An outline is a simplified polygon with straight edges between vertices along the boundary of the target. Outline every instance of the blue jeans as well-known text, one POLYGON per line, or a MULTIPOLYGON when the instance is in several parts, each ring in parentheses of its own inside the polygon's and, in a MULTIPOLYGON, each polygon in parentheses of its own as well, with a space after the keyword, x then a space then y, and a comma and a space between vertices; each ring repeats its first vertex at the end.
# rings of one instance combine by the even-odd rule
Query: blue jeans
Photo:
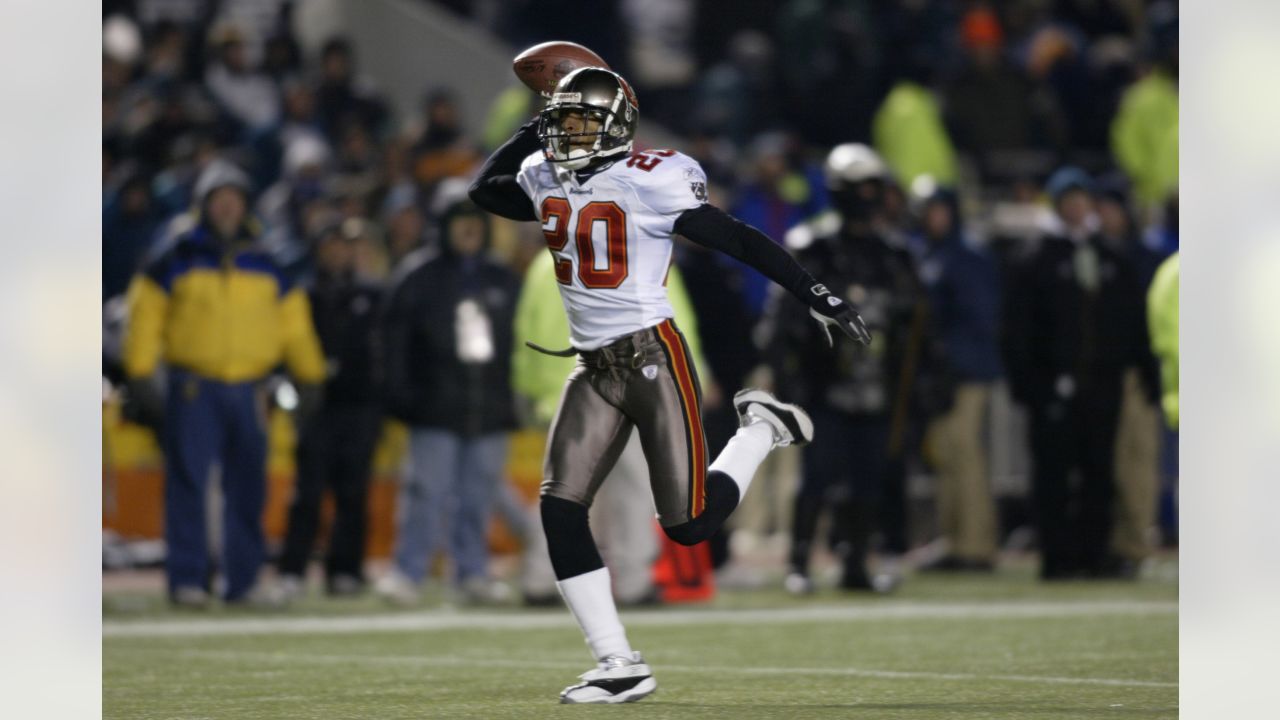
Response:
POLYGON ((166 471, 164 492, 165 504, 166 573, 170 592, 182 587, 206 587, 209 573, 209 553, 206 528, 205 498, 209 475, 215 463, 221 465, 221 485, 224 499, 223 568, 226 579, 226 600, 238 600, 253 586, 265 558, 262 518, 265 503, 267 446, 264 402, 258 396, 258 383, 223 383, 205 379, 178 368, 170 368, 167 406, 163 438, 166 471))
POLYGON ((433 429, 413 429, 410 436, 410 468, 401 485, 398 500, 398 529, 395 558, 398 569, 416 583, 425 578, 430 560, 448 541, 448 550, 453 560, 456 580, 461 582, 474 577, 486 577, 488 561, 487 528, 493 494, 500 483, 507 453, 508 439, 505 433, 466 437, 448 431, 433 429))

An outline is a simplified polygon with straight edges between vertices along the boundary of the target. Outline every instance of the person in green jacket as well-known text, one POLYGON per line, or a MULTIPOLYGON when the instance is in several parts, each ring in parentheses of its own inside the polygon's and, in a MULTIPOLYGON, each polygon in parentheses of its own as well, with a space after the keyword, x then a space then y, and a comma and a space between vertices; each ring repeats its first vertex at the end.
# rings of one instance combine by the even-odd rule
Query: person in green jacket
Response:
POLYGON ((1151 5, 1146 12, 1145 30, 1147 58, 1151 63, 1152 70, 1128 88, 1122 97, 1111 128, 1111 149, 1117 163, 1133 181, 1137 198, 1148 212, 1163 203, 1178 189, 1178 140, 1179 118, 1177 81, 1178 77, 1178 16, 1176 3, 1160 2, 1151 5))
POLYGON ((1178 142, 1179 114, 1176 78, 1165 69, 1159 67, 1127 89, 1111 127, 1112 151, 1118 164, 1133 181, 1138 199, 1148 208, 1159 205, 1178 187, 1178 142))
POLYGON ((872 128, 872 137, 875 150, 884 158, 902 187, 907 188, 918 176, 929 175, 941 186, 955 187, 957 179, 955 151, 944 125, 939 104, 932 91, 914 77, 908 77, 899 81, 891 90, 874 116, 872 128))
MULTIPOLYGON (((637 433, 633 434, 617 464, 605 480, 591 509, 591 523, 613 577, 615 595, 620 605, 648 603, 656 597, 650 569, 659 552, 659 537, 654 528, 655 512, 649 490, 648 470, 637 433)), ((569 328, 557 285, 551 253, 538 253, 528 268, 517 304, 514 325, 515 337, 542 345, 558 347, 568 343, 569 328)), ((576 357, 558 357, 536 352, 521 342, 516 344, 512 364, 512 387, 526 404, 524 423, 546 430, 555 415, 567 375, 572 371, 576 357)), ((535 527, 528 535, 529 546, 525 549, 521 582, 525 603, 535 605, 558 601, 556 581, 542 531, 535 527)), ((689 344, 699 378, 712 378, 701 352, 697 319, 678 268, 672 266, 668 276, 668 294, 677 322, 689 344)), ((541 522, 537 510, 528 514, 531 522, 541 522)), ((708 393, 713 392, 713 382, 706 383, 708 393)))
POLYGON ((1147 310, 1152 349, 1161 365, 1162 406, 1167 424, 1175 431, 1179 425, 1179 287, 1180 266, 1179 254, 1175 253, 1163 262, 1157 271, 1148 291, 1147 310))

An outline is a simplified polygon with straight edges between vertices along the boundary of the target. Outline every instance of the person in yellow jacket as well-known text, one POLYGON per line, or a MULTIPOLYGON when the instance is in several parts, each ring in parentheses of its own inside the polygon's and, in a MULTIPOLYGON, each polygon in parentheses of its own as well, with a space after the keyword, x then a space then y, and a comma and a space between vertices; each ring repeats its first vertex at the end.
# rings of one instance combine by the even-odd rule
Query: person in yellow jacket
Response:
POLYGON ((203 606, 208 602, 209 559, 205 523, 205 490, 212 467, 219 463, 224 504, 223 554, 224 600, 233 602, 249 600, 266 555, 261 520, 265 499, 266 442, 266 401, 261 382, 283 361, 300 386, 299 423, 314 409, 326 370, 305 292, 288 281, 273 260, 255 244, 256 234, 248 214, 249 179, 241 169, 219 158, 204 169, 195 186, 195 223, 133 278, 127 296, 129 316, 123 347, 123 365, 140 408, 158 432, 165 456, 165 525, 167 586, 172 603, 185 606, 203 606), (163 363, 165 393, 158 392, 163 363))

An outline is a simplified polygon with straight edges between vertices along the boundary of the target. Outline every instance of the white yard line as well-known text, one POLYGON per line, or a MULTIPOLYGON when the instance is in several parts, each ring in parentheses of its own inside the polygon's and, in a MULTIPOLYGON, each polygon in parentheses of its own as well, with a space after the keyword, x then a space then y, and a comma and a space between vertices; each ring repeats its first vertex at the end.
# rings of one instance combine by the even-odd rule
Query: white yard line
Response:
MULTIPOLYGON (((843 605, 741 610, 714 609, 656 610, 623 612, 624 623, 633 626, 673 626, 697 624, 743 625, 824 622, 855 622, 906 619, 996 619, 1057 618, 1135 615, 1176 615, 1178 603, 1162 601, 1116 601, 1112 602, 1075 602, 904 603, 888 605, 843 605)), ((466 612, 438 610, 423 612, 352 616, 303 617, 285 616, 197 620, 103 621, 103 638, 249 635, 334 634, 377 632, 424 632, 468 629, 475 630, 536 629, 573 627, 573 620, 567 612, 466 612)))
MULTIPOLYGON (((842 667, 777 667, 689 666, 660 664, 656 667, 658 677, 664 672, 685 674, 692 673, 759 676, 764 675, 832 676, 889 679, 956 681, 997 681, 1039 684, 1053 684, 1125 687, 1177 688, 1177 683, 1107 678, 1093 678, 963 673, 944 673, 913 671, 892 671, 842 667)), ((576 672, 584 668, 582 662, 465 657, 389 656, 278 653, 244 651, 188 650, 177 653, 183 657, 223 660, 237 664, 249 662, 276 662, 288 664, 309 664, 353 666, 362 665, 379 665, 413 667, 498 667, 527 668, 533 665, 576 672)))

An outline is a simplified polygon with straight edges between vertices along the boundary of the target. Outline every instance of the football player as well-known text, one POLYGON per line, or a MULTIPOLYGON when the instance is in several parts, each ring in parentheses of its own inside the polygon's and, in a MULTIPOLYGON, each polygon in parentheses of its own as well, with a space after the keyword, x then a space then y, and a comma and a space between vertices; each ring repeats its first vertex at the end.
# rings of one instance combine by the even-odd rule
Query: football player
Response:
POLYGON ((668 149, 632 153, 639 106, 631 87, 618 73, 586 66, 566 74, 537 118, 525 125, 489 158, 470 190, 471 199, 489 211, 514 220, 539 222, 555 262, 555 272, 570 324, 570 349, 548 353, 578 356, 550 430, 544 464, 540 510, 557 585, 599 664, 560 694, 563 703, 618 703, 638 700, 657 689, 650 668, 630 646, 613 601, 610 577, 589 531, 588 506, 635 428, 643 445, 660 526, 673 541, 690 546, 710 537, 738 505, 761 462, 774 447, 806 444, 813 436, 813 424, 801 407, 781 402, 763 389, 743 389, 733 399, 742 425, 715 461, 708 463, 700 412, 701 391, 686 343, 675 323, 664 285, 676 234, 750 264, 803 302, 831 339, 832 326, 866 344, 870 335, 854 307, 832 295, 770 238, 707 203, 706 176, 694 159, 668 149))

